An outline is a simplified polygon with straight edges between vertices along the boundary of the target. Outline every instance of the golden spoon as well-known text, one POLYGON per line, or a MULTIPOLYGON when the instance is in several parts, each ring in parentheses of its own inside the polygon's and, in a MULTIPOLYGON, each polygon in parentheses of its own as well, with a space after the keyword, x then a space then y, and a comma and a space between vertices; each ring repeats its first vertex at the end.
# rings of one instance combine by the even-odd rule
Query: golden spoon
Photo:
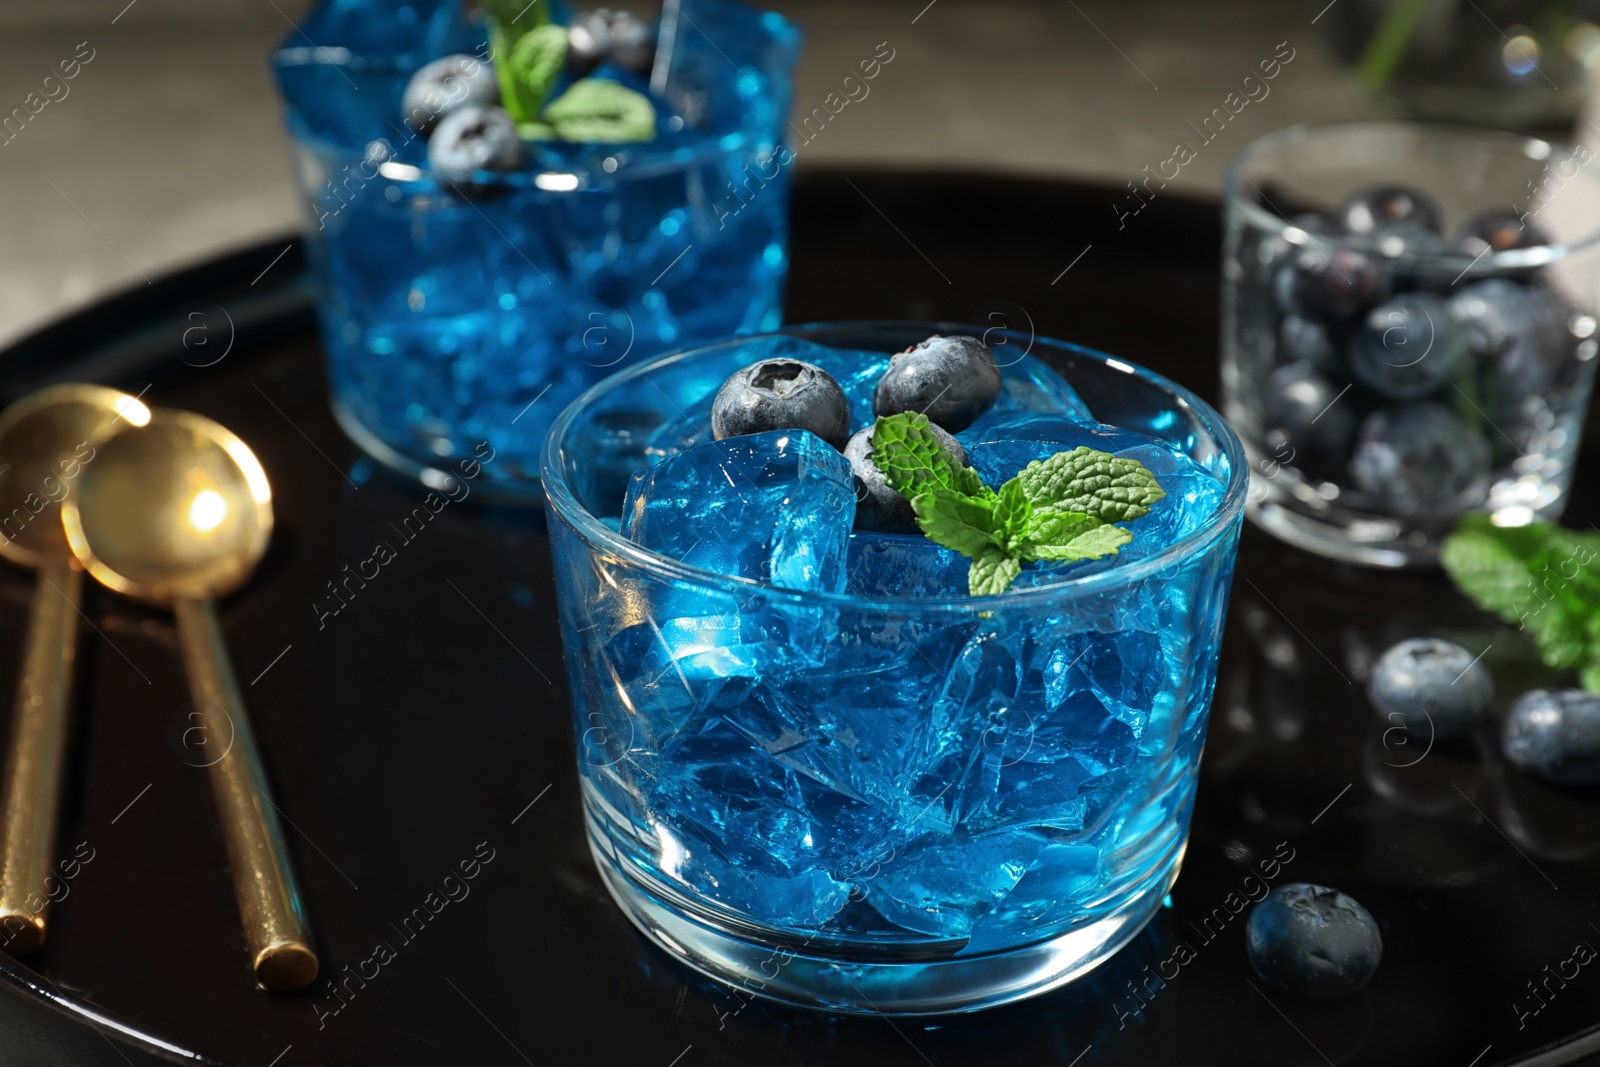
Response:
POLYGON ((0 416, 0 557, 38 572, 3 781, 0 785, 0 947, 19 957, 38 950, 44 941, 51 890, 47 880, 53 855, 82 576, 66 542, 58 510, 96 451, 92 442, 123 420, 134 426, 149 420, 149 411, 141 402, 114 389, 90 385, 61 385, 38 391, 10 405, 0 416))
POLYGON ((98 444, 98 455, 62 508, 62 521, 72 552, 93 577, 116 592, 173 608, 194 704, 207 741, 227 739, 224 754, 208 766, 228 851, 235 891, 258 982, 269 991, 301 988, 315 979, 318 969, 282 832, 211 599, 242 587, 266 549, 272 527, 271 490, 261 465, 245 443, 218 423, 188 412, 156 410, 143 428, 121 430, 98 444))

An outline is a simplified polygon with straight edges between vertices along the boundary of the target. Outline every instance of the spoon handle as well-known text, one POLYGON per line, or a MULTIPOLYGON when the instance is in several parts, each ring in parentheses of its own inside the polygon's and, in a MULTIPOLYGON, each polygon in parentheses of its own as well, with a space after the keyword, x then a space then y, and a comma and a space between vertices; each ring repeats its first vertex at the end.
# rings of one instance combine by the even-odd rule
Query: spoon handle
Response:
POLYGON ((21 957, 40 948, 46 933, 45 911, 51 894, 47 882, 53 857, 63 758, 67 732, 67 711, 83 572, 68 559, 49 559, 39 567, 13 720, 11 742, 0 792, 0 933, 0 949, 21 957))
POLYGON ((249 943, 255 977, 264 988, 275 991, 301 988, 316 978, 318 967, 282 832, 244 704, 211 601, 179 598, 174 604, 180 641, 194 703, 207 739, 223 747, 223 754, 209 765, 210 779, 226 843, 237 901, 249 943))

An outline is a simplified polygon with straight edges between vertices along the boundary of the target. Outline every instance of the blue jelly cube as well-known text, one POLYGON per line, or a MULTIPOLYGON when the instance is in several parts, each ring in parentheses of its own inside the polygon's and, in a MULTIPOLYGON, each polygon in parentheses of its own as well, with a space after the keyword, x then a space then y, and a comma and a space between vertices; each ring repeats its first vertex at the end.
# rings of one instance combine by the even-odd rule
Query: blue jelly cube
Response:
POLYGON ((918 534, 906 535, 858 532, 851 536, 848 552, 846 592, 856 595, 874 597, 958 597, 967 595, 969 559, 918 534))
POLYGON ((845 562, 856 497, 849 463, 832 447, 807 431, 773 431, 703 443, 634 474, 625 499, 621 533, 643 547, 707 570, 802 591, 842 592, 846 582, 845 562))
POLYGON ((1005 423, 1010 417, 1020 413, 1050 413, 1073 421, 1095 422, 1087 405, 1064 378, 1040 360, 1025 356, 1018 360, 1010 361, 1006 345, 995 348, 996 358, 1002 369, 1003 381, 1002 390, 993 407, 968 428, 967 433, 985 434, 991 426, 1005 423))
POLYGON ((1024 876, 1044 847, 1043 839, 1028 833, 999 833, 962 841, 941 840, 891 861, 864 889, 867 900, 885 920, 903 928, 930 936, 956 940, 970 937, 975 921, 993 912, 1024 876))
POLYGON ((695 844, 683 850, 670 874, 693 890, 704 894, 739 913, 760 916, 764 922, 777 926, 807 929, 822 927, 831 921, 850 899, 851 885, 831 878, 825 871, 813 868, 794 876, 772 875, 723 860, 706 846, 695 844))
POLYGON ((1225 483, 1181 452, 1161 441, 1152 438, 1151 443, 1120 451, 1117 455, 1139 460, 1155 477, 1167 495, 1144 517, 1127 525, 1135 540, 1120 549, 1124 558, 1135 559, 1154 554, 1207 527, 1220 506, 1226 491, 1225 483))
POLYGON ((1016 926, 1023 924, 1040 938, 1081 920, 1080 908, 1087 906, 1102 883, 1099 850, 1091 845, 1053 843, 1045 846, 1022 879, 1005 898, 999 910, 975 923, 971 939, 962 951, 972 954, 1004 948, 1016 937, 1016 926))

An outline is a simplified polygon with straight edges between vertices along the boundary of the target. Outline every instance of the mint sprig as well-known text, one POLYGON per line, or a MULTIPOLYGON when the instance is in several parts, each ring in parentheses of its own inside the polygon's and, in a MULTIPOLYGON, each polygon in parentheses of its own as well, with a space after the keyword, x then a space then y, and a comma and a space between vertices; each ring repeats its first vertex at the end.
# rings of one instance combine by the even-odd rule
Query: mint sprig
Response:
POLYGON ((610 144, 653 141, 657 119, 654 104, 645 95, 609 79, 587 78, 575 81, 554 101, 548 98, 565 70, 569 43, 567 27, 550 22, 549 4, 524 4, 517 0, 489 0, 490 40, 502 105, 525 139, 538 140, 557 138, 571 142, 610 144))
POLYGON ((905 413, 878 418, 873 429, 872 457, 891 487, 909 500, 923 532, 930 539, 971 559, 968 574, 969 593, 976 596, 1004 593, 1020 573, 1023 563, 1041 560, 1072 561, 1098 558, 1115 552, 1133 537, 1126 529, 1112 524, 1141 518, 1165 494, 1154 477, 1140 462, 1081 447, 1032 463, 996 491, 983 483, 979 475, 944 452, 925 415, 905 413))
POLYGON ((617 82, 599 78, 586 78, 575 82, 545 108, 543 119, 562 139, 573 142, 613 144, 650 141, 655 137, 656 115, 654 106, 648 97, 617 82))
POLYGON ((1496 527, 1486 514, 1468 514, 1441 546, 1441 563, 1458 588, 1477 605, 1510 623, 1531 631, 1542 660, 1553 669, 1579 669, 1583 688, 1600 694, 1600 570, 1593 565, 1600 556, 1600 536, 1579 533, 1551 524, 1537 523, 1519 527, 1496 527))

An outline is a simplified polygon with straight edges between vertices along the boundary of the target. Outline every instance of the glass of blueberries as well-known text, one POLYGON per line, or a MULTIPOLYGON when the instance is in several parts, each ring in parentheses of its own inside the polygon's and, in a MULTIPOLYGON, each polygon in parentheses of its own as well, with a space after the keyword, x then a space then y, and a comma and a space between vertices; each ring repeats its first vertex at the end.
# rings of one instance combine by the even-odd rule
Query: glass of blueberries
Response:
POLYGON ((731 0, 685 0, 667 4, 656 21, 612 10, 577 11, 565 4, 485 3, 504 25, 462 0, 322 0, 287 37, 272 59, 287 123, 336 416, 347 433, 374 458, 432 486, 457 459, 492 454, 482 468, 490 495, 537 502, 538 448, 555 412, 619 365, 677 347, 778 325, 787 267, 789 153, 781 144, 801 35, 786 19, 731 0), (544 77, 543 124, 514 121, 509 110, 523 75, 544 77))
POLYGON ((1128 363, 1047 338, 1002 368, 972 328, 887 323, 811 326, 717 343, 619 371, 558 415, 541 454, 587 830, 597 866, 621 909, 661 947, 746 993, 845 1012, 919 1014, 996 1005, 1057 986, 1111 956, 1159 909, 1184 853, 1248 479, 1241 444, 1219 414, 1186 389, 1128 363), (937 418, 939 449, 996 487, 1027 465, 1079 447, 1139 460, 1164 491, 1114 556, 1027 564, 1005 592, 969 596, 969 559, 925 537, 873 462, 883 421, 910 412, 937 418))
POLYGON ((1595 369, 1600 186, 1586 156, 1537 139, 1469 128, 1386 122, 1291 128, 1258 140, 1234 164, 1227 179, 1222 375, 1225 410, 1250 454, 1252 484, 1247 514, 1289 543, 1335 558, 1389 567, 1433 563, 1441 540, 1467 510, 1484 510, 1503 526, 1555 519, 1564 507, 1595 369))

